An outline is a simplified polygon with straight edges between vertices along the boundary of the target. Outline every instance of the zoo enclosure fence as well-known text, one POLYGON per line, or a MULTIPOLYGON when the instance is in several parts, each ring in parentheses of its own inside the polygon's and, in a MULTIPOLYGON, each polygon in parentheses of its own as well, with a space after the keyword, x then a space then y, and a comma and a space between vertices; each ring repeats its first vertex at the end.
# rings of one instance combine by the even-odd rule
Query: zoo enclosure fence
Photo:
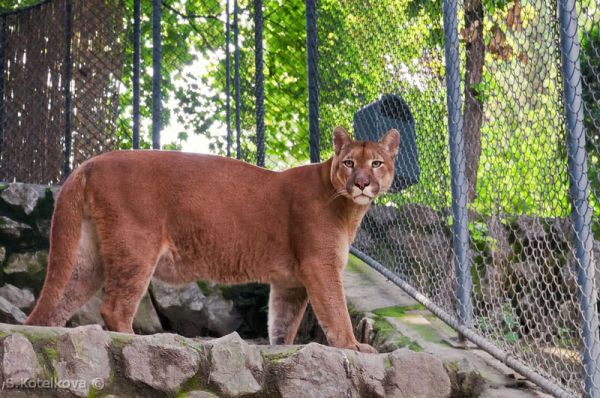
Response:
MULTIPOLYGON (((311 162, 331 153, 330 133, 336 124, 360 126, 359 114, 369 103, 377 111, 363 121, 378 130, 387 114, 409 113, 398 127, 414 144, 412 153, 398 158, 397 168, 411 167, 418 177, 380 199, 368 212, 351 251, 388 277, 465 336, 554 395, 600 397, 600 350, 595 269, 600 255, 599 161, 600 111, 600 5, 584 0, 483 2, 476 0, 362 2, 357 0, 308 0, 282 3, 281 11, 305 18, 305 62, 294 71, 305 81, 306 92, 296 104, 307 109, 297 114, 297 127, 305 130, 311 162), (404 101, 376 102, 390 92, 404 101), (404 102, 410 109, 385 109, 404 102)), ((0 179, 56 184, 82 159, 116 146, 117 115, 127 107, 132 121, 131 147, 144 146, 140 134, 146 118, 151 118, 152 148, 159 149, 165 102, 162 91, 172 76, 162 75, 178 48, 162 47, 165 22, 174 18, 192 28, 199 15, 184 12, 174 3, 133 1, 132 20, 122 18, 122 2, 57 0, 1 17, 0 179), (133 78, 131 97, 118 91, 119 82, 133 78), (151 31, 152 58, 142 56, 151 31)), ((218 38, 205 37, 205 45, 220 48, 212 54, 221 60, 213 78, 222 79, 225 95, 214 99, 224 107, 224 153, 264 165, 269 159, 265 130, 273 124, 269 111, 276 106, 265 92, 273 57, 266 35, 273 16, 262 14, 269 2, 215 2, 215 18, 203 18, 204 24, 215 24, 218 38), (249 65, 253 68, 250 78, 242 73, 249 65)))

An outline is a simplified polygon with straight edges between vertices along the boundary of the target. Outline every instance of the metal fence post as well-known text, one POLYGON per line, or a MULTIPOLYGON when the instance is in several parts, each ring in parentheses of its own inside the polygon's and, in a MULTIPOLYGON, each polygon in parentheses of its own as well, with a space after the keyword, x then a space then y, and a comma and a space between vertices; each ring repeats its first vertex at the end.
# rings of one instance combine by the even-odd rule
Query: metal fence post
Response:
POLYGON ((240 114, 241 110, 240 97, 240 60, 239 37, 239 32, 238 19, 239 15, 238 0, 234 0, 234 15, 233 17, 234 21, 233 25, 234 31, 234 72, 235 106, 236 142, 236 158, 240 160, 242 156, 241 147, 241 118, 240 114))
POLYGON ((263 0, 254 0, 255 44, 255 90, 256 112, 257 146, 257 165, 263 167, 265 163, 265 134, 264 111, 264 84, 263 61, 263 0))
POLYGON ((5 27, 6 25, 6 21, 4 17, 1 17, 0 20, 0 159, 3 159, 4 122, 4 89, 5 59, 6 31, 5 27))
POLYGON ((319 115, 318 67, 318 46, 317 27, 316 0, 306 0, 306 40, 307 62, 308 88, 309 127, 309 152, 311 162, 315 163, 320 161, 320 138, 319 115))
POLYGON ((231 76, 230 69, 231 65, 230 54, 230 1, 228 0, 226 2, 226 56, 225 65, 226 83, 225 87, 226 93, 226 117, 227 139, 227 157, 231 156, 232 135, 231 126, 231 76))
POLYGON ((152 93, 152 149, 160 149, 160 138, 162 125, 161 86, 161 60, 162 56, 161 37, 161 17, 162 13, 161 6, 161 0, 152 0, 152 17, 153 51, 152 56, 153 70, 152 93))
POLYGON ((66 0, 66 11, 65 15, 66 19, 65 24, 65 55, 64 59, 65 69, 65 76, 63 89, 65 97, 65 118, 64 141, 64 149, 63 178, 66 178, 70 173, 71 169, 72 123, 72 94, 71 87, 73 67, 72 56, 72 42, 73 20, 73 7, 72 0, 66 0))
POLYGON ((589 206, 589 184, 585 145, 586 141, 585 128, 583 124, 582 81, 580 67, 580 48, 576 4, 575 0, 559 0, 560 33, 562 52, 562 68, 568 151, 569 188, 572 205, 571 216, 575 231, 574 244, 578 267, 577 275, 580 299, 580 307, 582 322, 582 333, 583 343, 582 352, 584 371, 585 397, 600 397, 600 375, 598 362, 600 358, 600 343, 598 329, 597 291, 595 284, 595 266, 591 256, 593 238, 591 232, 591 220, 592 210, 589 206))
POLYGON ((467 187, 462 113, 460 90, 460 78, 458 38, 457 0, 444 0, 443 4, 445 48, 445 60, 447 95, 451 180, 453 223, 453 235, 455 258, 455 268, 457 279, 458 316, 461 323, 467 327, 471 325, 472 319, 472 310, 471 295, 472 283, 470 271, 467 202, 467 187))
POLYGON ((140 63, 141 31, 141 0, 134 0, 134 13, 133 36, 133 79, 132 83, 133 89, 133 115, 132 138, 132 145, 133 149, 139 149, 140 143, 140 63))

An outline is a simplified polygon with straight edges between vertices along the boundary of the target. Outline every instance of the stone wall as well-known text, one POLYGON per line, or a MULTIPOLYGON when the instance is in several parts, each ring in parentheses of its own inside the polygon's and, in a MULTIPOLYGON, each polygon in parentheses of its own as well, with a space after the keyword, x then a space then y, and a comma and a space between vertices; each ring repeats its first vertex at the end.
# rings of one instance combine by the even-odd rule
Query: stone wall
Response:
POLYGON ((3 384, 2 397, 195 397, 272 397, 276 398, 345 397, 445 398, 451 395, 450 378, 441 362, 433 356, 404 349, 387 354, 365 354, 332 348, 313 343, 303 346, 250 346, 235 333, 215 340, 190 339, 171 334, 158 334, 150 336, 136 336, 105 332, 97 325, 84 326, 72 329, 0 325, 0 377, 3 384))

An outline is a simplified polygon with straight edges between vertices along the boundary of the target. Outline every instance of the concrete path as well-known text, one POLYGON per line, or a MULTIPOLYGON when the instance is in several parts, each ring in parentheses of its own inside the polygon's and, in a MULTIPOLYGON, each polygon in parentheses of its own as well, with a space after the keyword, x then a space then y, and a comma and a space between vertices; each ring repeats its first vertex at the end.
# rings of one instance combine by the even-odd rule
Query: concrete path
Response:
POLYGON ((344 274, 344 281, 346 294, 349 304, 359 311, 372 315, 382 308, 391 307, 405 307, 401 317, 391 316, 385 318, 396 330, 420 346, 424 351, 437 357, 446 364, 453 363, 460 364, 461 368, 474 369, 486 380, 486 384, 479 397, 486 398, 545 398, 551 396, 544 393, 537 387, 490 355, 471 344, 466 348, 457 348, 447 342, 457 341, 458 336, 456 332, 419 304, 401 289, 376 271, 352 255, 344 274))

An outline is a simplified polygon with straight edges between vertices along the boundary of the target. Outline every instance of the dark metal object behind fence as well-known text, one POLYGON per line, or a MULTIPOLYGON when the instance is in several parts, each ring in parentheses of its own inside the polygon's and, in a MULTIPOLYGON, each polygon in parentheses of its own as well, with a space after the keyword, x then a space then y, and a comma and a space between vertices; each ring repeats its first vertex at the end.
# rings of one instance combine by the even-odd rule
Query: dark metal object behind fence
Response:
POLYGON ((265 132, 264 109, 264 87, 263 56, 263 0, 254 0, 255 48, 255 94, 256 112, 257 160, 257 165, 263 167, 265 164, 265 132))
POLYGON ((239 13, 238 0, 234 0, 233 12, 234 14, 233 19, 234 41, 234 79, 235 117, 236 139, 236 159, 242 159, 241 136, 241 93, 240 59, 239 27, 239 13))
POLYGON ((316 0, 306 0, 306 43, 307 65, 308 87, 309 126, 309 153, 311 162, 320 162, 320 137, 319 114, 319 91, 318 84, 319 80, 317 63, 318 59, 317 17, 316 8, 316 0))
POLYGON ((133 112, 132 137, 132 145, 133 149, 140 149, 140 77, 141 40, 141 0, 134 0, 133 31, 133 67, 132 80, 133 112))
POLYGON ((226 152, 227 158, 231 156, 232 139, 231 120, 231 75, 230 68, 231 70, 230 32, 231 28, 230 19, 230 0, 226 0, 226 31, 225 52, 226 56, 225 63, 225 84, 226 106, 226 128, 227 132, 226 141, 226 152))
POLYGON ((64 139, 64 148, 63 175, 68 176, 71 170, 71 163, 72 129, 72 93, 71 89, 73 69, 72 52, 73 15, 73 7, 72 0, 65 0, 65 49, 64 58, 65 78, 63 82, 65 101, 65 116, 64 139))
POLYGON ((162 85, 162 35, 161 30, 162 8, 162 4, 161 0, 152 0, 152 41, 153 45, 152 58, 152 66, 153 70, 152 81, 152 149, 160 149, 162 122, 162 95, 161 91, 162 85))

